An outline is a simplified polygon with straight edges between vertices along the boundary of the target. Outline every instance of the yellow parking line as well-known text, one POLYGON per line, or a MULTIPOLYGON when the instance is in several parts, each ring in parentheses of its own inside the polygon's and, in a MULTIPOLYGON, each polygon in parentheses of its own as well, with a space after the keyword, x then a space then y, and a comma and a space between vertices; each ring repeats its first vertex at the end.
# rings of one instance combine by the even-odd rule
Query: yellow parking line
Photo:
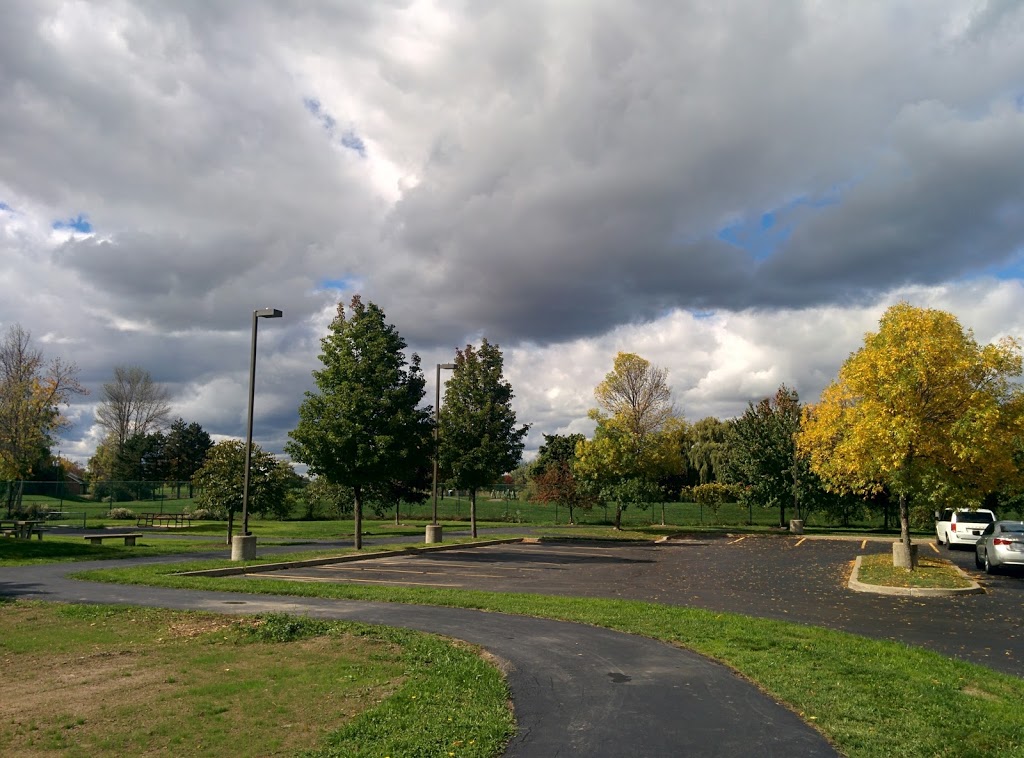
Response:
POLYGON ((861 550, 863 550, 865 549, 867 544, 867 540, 865 538, 861 543, 861 550))
POLYGON ((930 542, 928 543, 927 543, 935 553, 939 553, 940 552, 938 548, 934 543, 930 542))
POLYGON ((731 542, 730 542, 726 544, 730 545, 736 544, 746 539, 747 535, 745 535, 731 542))
POLYGON ((798 547, 799 546, 805 542, 807 538, 805 537, 803 538, 802 538, 796 543, 794 547, 798 547))

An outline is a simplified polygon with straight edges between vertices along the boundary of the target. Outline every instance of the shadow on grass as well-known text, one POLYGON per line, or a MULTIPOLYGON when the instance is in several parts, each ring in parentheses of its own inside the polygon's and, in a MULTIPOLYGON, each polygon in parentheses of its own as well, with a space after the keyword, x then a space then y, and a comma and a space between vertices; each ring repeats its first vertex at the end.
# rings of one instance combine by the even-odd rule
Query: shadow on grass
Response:
POLYGON ((112 546, 94 546, 61 541, 37 541, 5 539, 0 542, 0 561, 41 559, 52 560, 80 560, 105 559, 126 557, 125 551, 112 546))

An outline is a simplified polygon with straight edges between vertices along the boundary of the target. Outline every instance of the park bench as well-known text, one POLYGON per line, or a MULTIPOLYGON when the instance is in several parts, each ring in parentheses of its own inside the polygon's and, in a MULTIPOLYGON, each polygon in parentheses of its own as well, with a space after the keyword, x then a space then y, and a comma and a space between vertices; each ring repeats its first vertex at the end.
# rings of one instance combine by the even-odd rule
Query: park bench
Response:
POLYGON ((143 536, 141 533, 106 533, 104 534, 83 535, 83 539, 87 540, 94 545, 101 545, 104 539, 119 538, 123 538, 125 546, 134 546, 136 543, 136 539, 143 536))

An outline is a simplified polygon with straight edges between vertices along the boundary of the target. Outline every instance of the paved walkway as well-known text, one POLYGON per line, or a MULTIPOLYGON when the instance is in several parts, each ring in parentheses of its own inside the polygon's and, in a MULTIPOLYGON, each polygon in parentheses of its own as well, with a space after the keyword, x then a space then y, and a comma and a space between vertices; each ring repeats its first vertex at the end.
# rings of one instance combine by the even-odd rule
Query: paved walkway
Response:
MULTIPOLYGON (((597 758, 677 756, 833 756, 837 754, 816 731, 727 669, 700 656, 652 640, 582 625, 461 609, 170 589, 94 583, 67 579, 66 574, 101 566, 126 566, 128 560, 0 568, 0 596, 65 602, 130 604, 229 613, 287 612, 397 626, 443 634, 479 645, 510 664, 508 678, 519 728, 505 755, 517 758, 579 755, 597 758)), ((163 557, 131 562, 169 562, 179 559, 163 557)))

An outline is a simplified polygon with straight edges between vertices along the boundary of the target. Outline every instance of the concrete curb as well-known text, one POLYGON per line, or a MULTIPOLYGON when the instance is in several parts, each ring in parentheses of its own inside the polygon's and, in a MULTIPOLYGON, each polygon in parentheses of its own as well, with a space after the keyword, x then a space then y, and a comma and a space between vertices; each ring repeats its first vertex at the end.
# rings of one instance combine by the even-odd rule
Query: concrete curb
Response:
POLYGON ((271 572, 285 569, 325 565, 389 557, 405 556, 412 554, 442 551, 522 542, 524 538, 505 538, 466 543, 447 544, 422 547, 411 547, 402 549, 353 554, 323 558, 281 562, 183 572, 174 575, 181 576, 205 576, 212 577, 242 575, 252 573, 271 572))
POLYGON ((860 592, 898 596, 925 597, 938 597, 967 594, 982 594, 986 591, 959 567, 953 566, 961 576, 971 582, 971 586, 964 588, 914 588, 894 587, 862 583, 858 578, 863 556, 857 556, 854 565, 848 584, 849 589, 860 592))

